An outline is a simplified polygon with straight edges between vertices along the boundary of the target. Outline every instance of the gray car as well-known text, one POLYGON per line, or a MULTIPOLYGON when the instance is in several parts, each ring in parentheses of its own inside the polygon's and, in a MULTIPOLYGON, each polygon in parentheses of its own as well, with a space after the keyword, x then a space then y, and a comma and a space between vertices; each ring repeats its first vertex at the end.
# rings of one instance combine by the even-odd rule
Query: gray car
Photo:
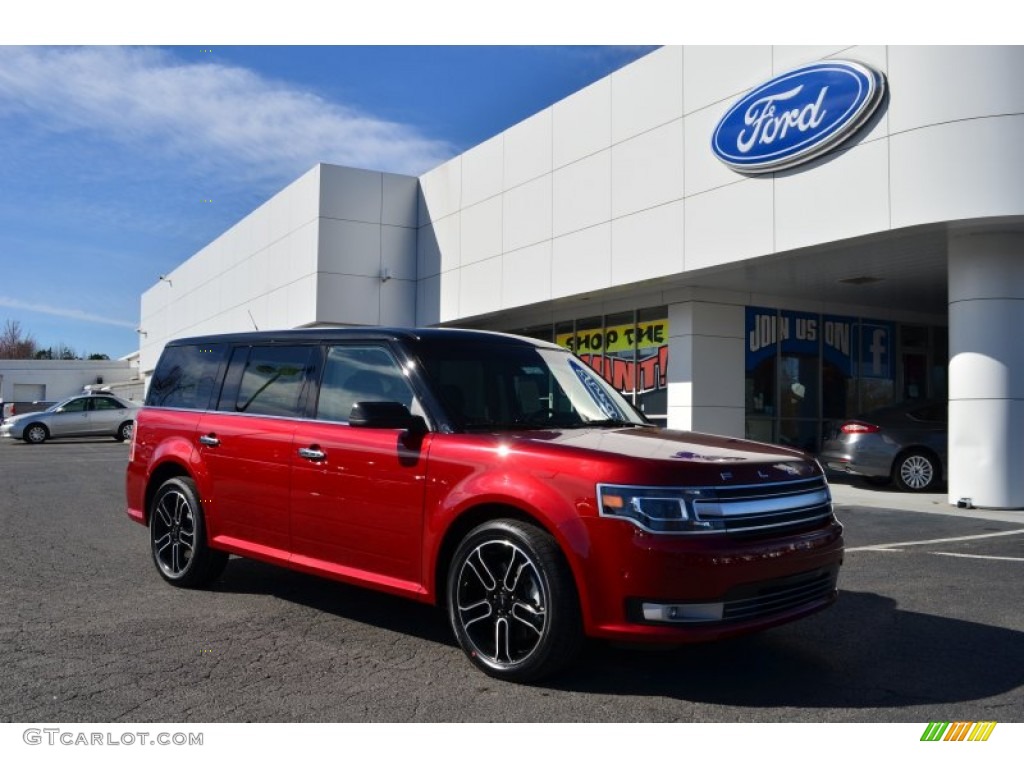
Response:
POLYGON ((108 394, 90 394, 72 397, 57 403, 44 411, 18 415, 6 420, 0 428, 0 437, 22 439, 30 443, 41 443, 51 438, 99 436, 110 436, 119 441, 124 441, 131 437, 135 416, 141 406, 108 394))
POLYGON ((892 482, 903 491, 922 492, 935 490, 944 479, 947 451, 947 403, 943 401, 907 403, 878 410, 838 424, 826 435, 820 456, 821 463, 831 470, 864 477, 877 484, 892 482))

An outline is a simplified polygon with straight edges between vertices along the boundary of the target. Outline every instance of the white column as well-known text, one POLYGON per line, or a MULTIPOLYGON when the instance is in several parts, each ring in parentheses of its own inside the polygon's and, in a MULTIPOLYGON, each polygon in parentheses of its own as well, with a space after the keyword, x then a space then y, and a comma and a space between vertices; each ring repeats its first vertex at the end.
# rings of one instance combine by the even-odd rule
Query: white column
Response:
POLYGON ((737 437, 744 437, 744 310, 743 306, 697 301, 687 301, 669 305, 668 424, 669 428, 690 430, 737 437))
POLYGON ((992 508, 1024 508, 1024 233, 993 233, 955 236, 949 240, 949 323, 950 327, 948 499, 951 505, 968 498, 974 506, 992 508))

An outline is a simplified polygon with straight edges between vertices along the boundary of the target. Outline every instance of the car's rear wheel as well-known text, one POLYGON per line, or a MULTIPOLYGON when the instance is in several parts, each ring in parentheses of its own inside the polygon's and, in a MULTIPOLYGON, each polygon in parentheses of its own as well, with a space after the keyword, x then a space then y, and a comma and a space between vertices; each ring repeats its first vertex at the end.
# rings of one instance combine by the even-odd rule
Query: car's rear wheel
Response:
POLYGON ((131 439, 133 427, 133 421, 126 421, 119 426, 114 438, 119 442, 123 442, 131 439))
POLYGON ((575 655, 583 638, 578 599, 571 572, 556 542, 548 533, 533 525, 509 519, 486 522, 470 532, 456 550, 448 576, 447 595, 450 621, 458 642, 472 662, 488 675, 513 682, 531 682, 551 674, 566 665, 575 655))
POLYGON ((893 472, 893 480, 900 490, 911 492, 925 492, 933 490, 939 484, 940 474, 939 462, 930 453, 913 450, 900 455, 895 462, 893 472))
POLYGON ((33 423, 26 427, 23 433, 23 437, 26 442, 33 444, 40 444, 49 438, 49 432, 45 425, 38 423, 33 423))
POLYGON ((204 586, 217 578, 225 567, 228 557, 227 553, 211 549, 207 544, 205 522, 193 480, 185 477, 175 477, 164 482, 157 491, 150 509, 150 535, 153 560, 161 576, 167 581, 178 586, 191 588, 204 586))

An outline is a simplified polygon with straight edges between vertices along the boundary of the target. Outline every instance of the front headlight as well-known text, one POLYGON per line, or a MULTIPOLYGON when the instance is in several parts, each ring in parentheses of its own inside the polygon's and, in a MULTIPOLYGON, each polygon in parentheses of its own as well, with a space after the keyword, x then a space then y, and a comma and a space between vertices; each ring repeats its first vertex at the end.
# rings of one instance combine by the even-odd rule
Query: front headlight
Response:
POLYGON ((618 486, 599 484, 597 490, 599 509, 602 516, 629 520, 644 530, 659 533, 712 532, 725 529, 721 520, 711 521, 699 520, 694 513, 694 502, 702 498, 702 489, 655 487, 618 486))

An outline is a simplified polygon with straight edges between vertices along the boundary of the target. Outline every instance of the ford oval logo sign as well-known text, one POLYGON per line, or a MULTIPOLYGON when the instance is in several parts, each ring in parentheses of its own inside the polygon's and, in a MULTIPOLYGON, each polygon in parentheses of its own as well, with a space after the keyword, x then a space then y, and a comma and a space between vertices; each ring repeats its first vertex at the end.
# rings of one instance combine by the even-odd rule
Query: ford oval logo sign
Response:
POLYGON ((793 70, 776 77, 753 90, 732 106, 717 125, 712 138, 712 148, 716 156, 730 168, 743 173, 763 173, 790 168, 816 157, 833 148, 850 136, 870 117, 881 101, 886 86, 883 74, 857 62, 841 60, 827 60, 793 70))

